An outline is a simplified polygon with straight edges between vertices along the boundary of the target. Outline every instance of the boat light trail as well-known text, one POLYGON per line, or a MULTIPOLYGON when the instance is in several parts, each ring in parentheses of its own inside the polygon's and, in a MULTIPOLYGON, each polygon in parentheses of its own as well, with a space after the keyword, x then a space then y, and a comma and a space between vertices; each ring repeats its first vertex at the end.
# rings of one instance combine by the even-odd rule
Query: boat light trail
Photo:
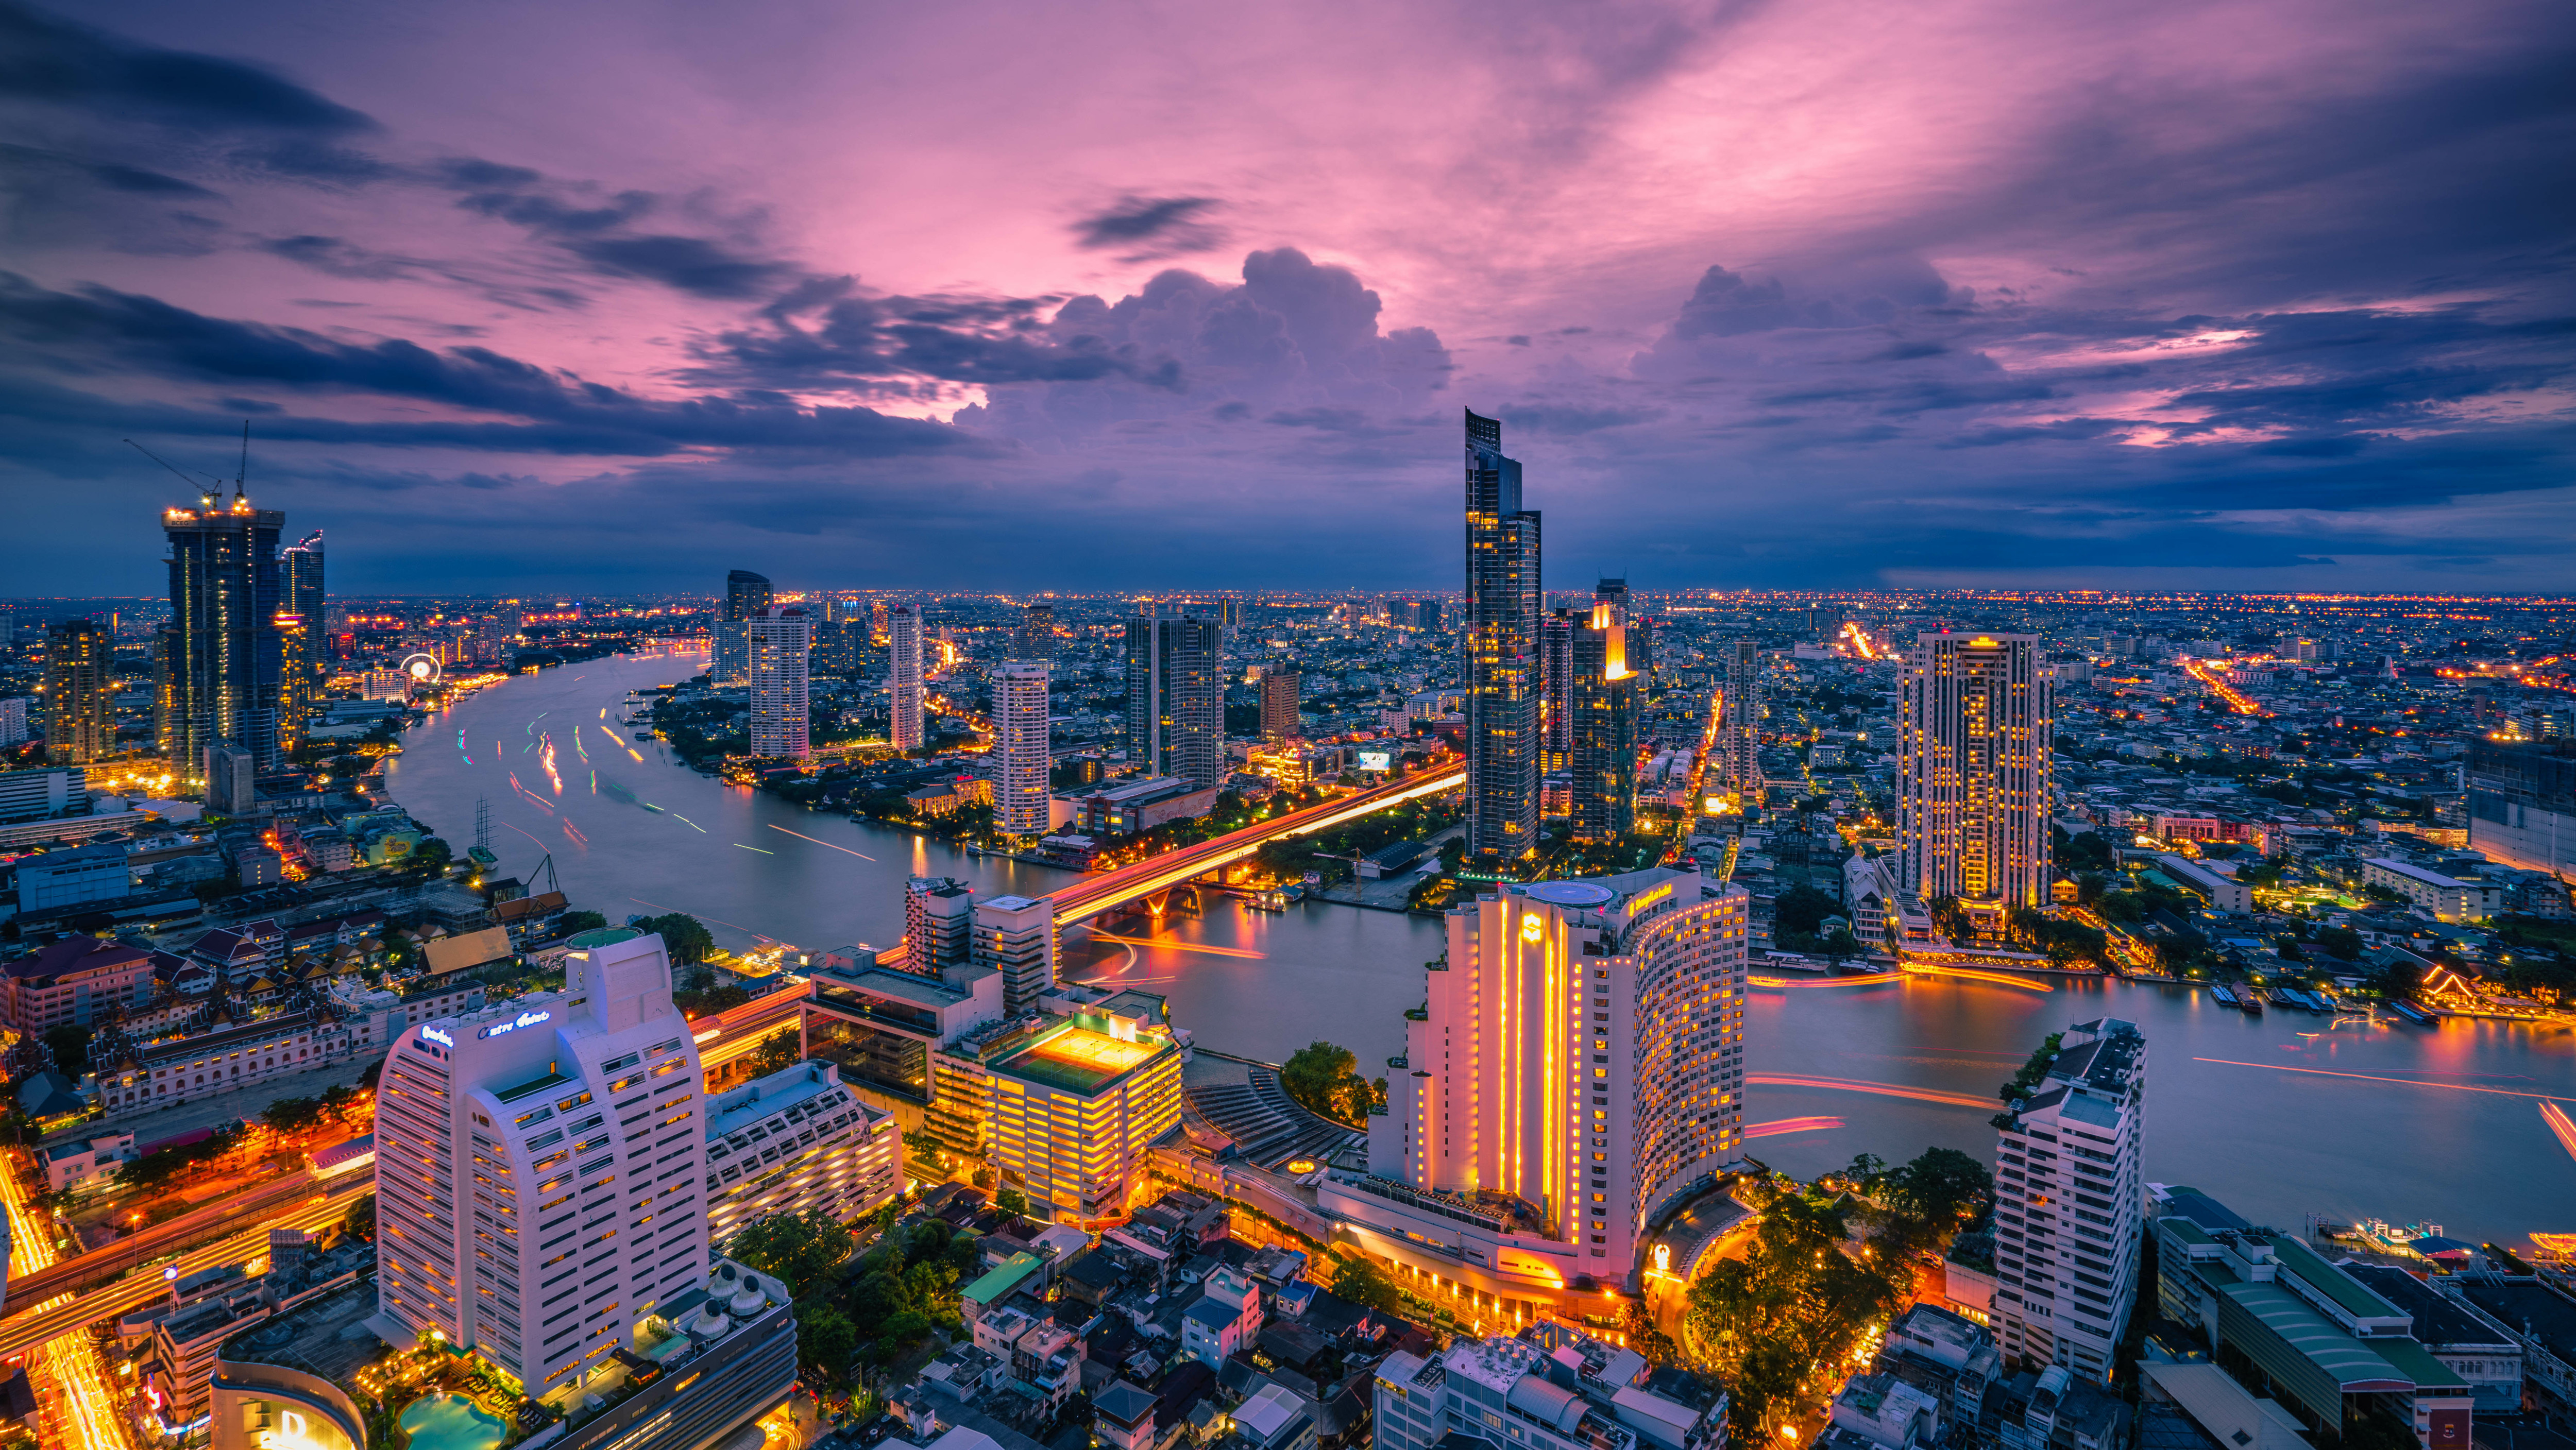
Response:
POLYGON ((755 851, 761 854, 766 854, 775 855, 775 852, 741 843, 734 843, 738 848, 755 851))
POLYGON ((1742 1136, 1747 1139, 1761 1138, 1795 1133, 1839 1129, 1846 1126, 1846 1120, 1836 1116, 1810 1116, 1769 1121, 1746 1126, 1742 1131, 1742 1136))
POLYGON ((692 828, 704 833, 704 828, 698 825, 684 816, 681 816, 676 813, 669 813, 676 819, 692 826, 692 828))
POLYGON ((1254 950, 1184 942, 1162 938, 1133 938, 1095 931, 1092 939, 1125 945, 1164 949, 1181 952, 1260 960, 1266 960, 1266 953, 1254 950))
POLYGON ((1857 1092, 1956 1106, 1991 1109, 1997 1106, 1997 1099, 1941 1090, 1837 1078, 1816 1076, 1756 1073, 1745 1076, 1747 1084, 1814 1087, 1857 1092))
POLYGON ((545 842, 512 823, 505 822, 501 823, 507 828, 518 832, 540 846, 541 850, 545 846, 545 842))
POLYGON ((1899 976, 1892 974, 1866 976, 1825 978, 1806 980, 1761 976, 1748 977, 1750 985, 1771 988, 1809 988, 1883 984, 1902 980, 1899 976))
POLYGON ((2190 1060, 2216 1064, 2241 1066, 2346 1079, 2384 1082, 2410 1086, 2472 1092, 2535 1099, 2547 1102, 2576 1102, 2576 1098, 2471 1085, 2429 1082, 2396 1077, 2340 1072, 2272 1063, 2258 1063, 2202 1057, 2196 1057, 2190 1060))
POLYGON ((1910 975, 1942 975, 2042 992, 2054 991, 2054 984, 1997 973, 1958 967, 1908 964, 1904 970, 1910 975))
POLYGON ((636 763, 643 763, 643 758, 641 754, 630 746, 627 752, 636 763))
POLYGON ((2542 1101, 2538 1106, 2540 1113, 2547 1125, 2571 1156, 2576 1156, 2576 1121, 2571 1121, 2570 1116, 2553 1101, 2542 1101))
POLYGON ((586 836, 577 829, 567 818, 560 822, 566 835, 576 842, 586 847, 589 843, 586 836))
POLYGON ((813 843, 842 851, 873 863, 877 859, 854 850, 798 833, 782 826, 771 824, 770 828, 813 843))

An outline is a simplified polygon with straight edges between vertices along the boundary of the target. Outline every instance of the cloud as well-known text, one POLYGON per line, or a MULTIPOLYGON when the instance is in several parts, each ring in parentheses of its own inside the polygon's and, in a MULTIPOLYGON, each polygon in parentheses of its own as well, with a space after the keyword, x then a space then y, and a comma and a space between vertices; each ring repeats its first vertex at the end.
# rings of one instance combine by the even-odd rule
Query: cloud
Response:
POLYGON ((264 67, 240 61, 137 44, 49 17, 9 0, 0 0, 0 96, 122 117, 142 116, 172 124, 266 130, 322 135, 346 135, 379 129, 372 117, 336 103, 264 67))
POLYGON ((1123 262, 1146 261, 1211 250, 1223 244, 1224 232, 1206 219, 1220 204, 1212 198, 1196 196, 1158 197, 1127 195, 1100 211, 1076 221, 1073 230, 1077 245, 1086 249, 1120 249, 1123 262))

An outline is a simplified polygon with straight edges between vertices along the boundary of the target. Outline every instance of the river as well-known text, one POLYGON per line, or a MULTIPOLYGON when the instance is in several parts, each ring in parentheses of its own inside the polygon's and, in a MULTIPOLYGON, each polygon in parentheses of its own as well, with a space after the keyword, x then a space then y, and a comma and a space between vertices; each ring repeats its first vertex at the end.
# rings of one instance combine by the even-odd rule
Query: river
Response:
MULTIPOLYGON (((2530 1231, 2576 1231, 2576 1166, 2537 1111, 2542 1095, 2576 1104, 2576 1033, 2460 1020, 2434 1028, 2356 1024, 2279 1010, 2252 1019, 2179 987, 2089 980, 1991 982, 1923 978, 1754 990, 1747 1015, 1747 1063, 1753 1074, 1832 1078, 1876 1089, 1756 1084, 1748 1094, 1747 1123, 1781 1125, 1749 1145, 1767 1163, 1805 1177, 1867 1152, 1895 1161, 1940 1144, 1992 1161, 1991 1107, 1905 1098, 1904 1092, 1966 1094, 1987 1101, 2048 1031, 2104 1014, 2138 1023, 2148 1040, 2147 1178, 2199 1187, 2254 1219, 2295 1230, 2306 1214, 2440 1224, 2451 1236, 2516 1245, 2530 1231)), ((627 691, 697 674, 703 654, 595 660, 514 678, 453 706, 411 732, 386 773, 390 794, 460 850, 471 841, 477 798, 488 800, 501 871, 529 879, 547 855, 572 903, 610 916, 685 910, 738 948, 765 937, 815 949, 900 938, 902 883, 915 874, 958 876, 985 893, 1045 894, 1070 876, 1044 867, 968 857, 941 840, 806 809, 689 771, 658 742, 634 742, 621 722, 627 691)), ((1349 1045, 1371 1069, 1402 1047, 1402 1011, 1424 1000, 1423 963, 1441 952, 1439 924, 1396 914, 1312 903, 1275 916, 1214 899, 1202 918, 1175 920, 1152 945, 1098 944, 1073 976, 1163 993, 1200 1045, 1272 1061, 1317 1038, 1349 1045)))

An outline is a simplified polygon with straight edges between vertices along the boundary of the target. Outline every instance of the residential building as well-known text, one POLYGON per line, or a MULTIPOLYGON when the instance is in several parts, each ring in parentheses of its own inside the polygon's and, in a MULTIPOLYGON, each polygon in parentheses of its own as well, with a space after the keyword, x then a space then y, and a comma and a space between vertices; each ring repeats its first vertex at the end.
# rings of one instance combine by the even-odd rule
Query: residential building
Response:
POLYGON ((2467 768, 2469 845, 2494 861, 2522 869, 2545 872, 2563 881, 2576 880, 2576 740, 2504 741, 2480 738, 2470 742, 2467 768))
POLYGON ((1030 661, 1052 662, 1057 658, 1056 628, 1053 605, 1038 601, 1025 606, 1020 626, 1016 634, 1013 658, 1030 661))
POLYGON ((1181 1328, 1181 1351, 1214 1370, 1222 1369, 1227 1359, 1253 1345, 1265 1320, 1260 1285, 1230 1266, 1211 1270, 1202 1284, 1203 1294, 1185 1313, 1181 1328))
POLYGON ((919 606, 908 601, 887 606, 886 615, 889 645, 888 680, 891 743, 898 750, 916 750, 929 743, 926 732, 922 626, 919 606))
POLYGON ((1697 1450, 1724 1445, 1727 1396, 1723 1390, 1683 1370, 1656 1370, 1641 1355, 1550 1323, 1532 1327, 1511 1338, 1459 1338, 1429 1357, 1400 1349, 1387 1355, 1373 1373, 1374 1450, 1429 1450, 1454 1434, 1458 1444, 1514 1445, 1536 1450, 1697 1450))
MULTIPOLYGON (((83 935, 67 937, 0 965, 0 1024, 19 1034, 35 1038, 60 1025, 90 1025, 107 1019, 111 1008, 133 1012, 150 1004, 155 992, 152 954, 143 948, 83 935)), ((111 846, 86 849, 116 852, 121 868, 122 848, 111 846)), ((33 862, 20 864, 23 910, 24 873, 33 862)))
POLYGON ((1261 732, 1265 741, 1274 744, 1303 735, 1299 708, 1303 679, 1302 673, 1293 667, 1269 666, 1263 669, 1260 684, 1261 732))
POLYGON ((2140 1172, 2146 1044, 2136 1025, 2117 1019, 2099 1018, 2072 1025, 2057 1036, 2056 1052, 2032 1093, 2009 1104, 2001 1118, 1996 1163, 1994 1331, 2004 1356, 2036 1365, 2063 1364, 2087 1381, 2106 1382, 2138 1292, 2143 1184, 2140 1172))
MULTIPOLYGON (((482 1355, 538 1396, 611 1377, 624 1365, 613 1354, 642 1344, 655 1313, 710 1285, 703 1075, 688 1022, 671 1004, 671 968, 660 937, 607 928, 572 937, 563 988, 406 1029, 389 1054, 378 1099, 381 1322, 397 1341, 440 1335, 458 1350, 482 1355)), ((730 1293, 747 1307, 711 1306, 712 1318, 768 1319, 763 1286, 739 1274, 730 1293)))
POLYGON ((114 640, 110 631, 89 619, 55 621, 47 631, 44 689, 46 697, 46 759, 53 765, 86 764, 116 754, 113 661, 114 640))
POLYGON ((1562 607, 1545 615, 1540 622, 1539 651, 1541 679, 1541 769, 1544 777, 1560 775, 1571 769, 1573 745, 1572 696, 1574 672, 1572 648, 1573 633, 1582 621, 1562 607))
POLYGON ((1318 1201, 1368 1253, 1526 1307, 1552 1307, 1571 1284, 1631 1284, 1641 1275, 1644 1227, 1662 1207, 1741 1155, 1748 893, 1681 872, 1657 870, 1610 878, 1510 886, 1448 913, 1448 958, 1430 972, 1426 1007, 1408 1022, 1405 1055, 1389 1062, 1387 1112, 1370 1120, 1367 1175, 1335 1172, 1318 1186, 1318 1201))
POLYGON ((280 665, 278 705, 279 747, 282 755, 292 753, 306 742, 310 718, 318 704, 321 679, 317 671, 318 625, 297 613, 279 612, 272 621, 278 640, 280 665))
POLYGON ((36 1150, 35 1156, 43 1170, 47 1187, 57 1193, 75 1193, 105 1186, 122 1166, 136 1159, 136 1139, 131 1132, 116 1132, 85 1139, 66 1141, 36 1150))
POLYGON ((252 1330, 323 1298, 338 1296, 356 1287, 373 1253, 365 1242, 345 1238, 326 1249, 315 1237, 294 1229, 270 1229, 267 1257, 270 1267, 261 1275, 228 1280, 152 1324, 139 1385, 174 1439, 185 1439, 192 1427, 210 1421, 225 1350, 252 1330))
POLYGON ((1724 653, 1722 715, 1716 762, 1726 789, 1758 804, 1766 784, 1760 757, 1762 723, 1765 716, 1764 683, 1768 660, 1754 640, 1738 639, 1724 653))
POLYGON ((160 519, 171 549, 167 564, 173 621, 164 639, 169 694, 162 754, 185 769, 200 768, 214 744, 231 744, 249 753, 255 775, 278 769, 281 650, 274 622, 284 600, 278 546, 284 512, 254 509, 238 489, 227 507, 210 490, 194 506, 163 509, 160 519))
POLYGON ((1501 453, 1501 423, 1467 411, 1465 415, 1466 572, 1464 608, 1468 777, 1467 868, 1490 874, 1529 855, 1538 840, 1542 679, 1540 672, 1540 514, 1522 509, 1521 465, 1501 453))
POLYGON ((1050 828, 1049 666, 1044 659, 1019 659, 1002 662, 989 671, 994 732, 992 780, 996 826, 1004 832, 1015 836, 1040 836, 1050 828))
POLYGON ((830 1062, 807 1060, 728 1091, 707 1103, 706 1202, 712 1240, 724 1244, 740 1229, 764 1216, 818 1211, 838 1222, 848 1223, 891 1201, 903 1188, 901 1133, 894 1119, 858 1100, 830 1062))
POLYGON ((768 606, 745 620, 748 656, 749 711, 748 728, 750 754, 763 759, 802 759, 809 756, 809 676, 812 647, 811 619, 800 606, 768 606))
POLYGON ((258 773, 256 753, 248 747, 225 741, 217 741, 207 746, 199 763, 203 772, 205 809, 227 815, 249 815, 255 810, 257 800, 254 782, 258 773))
POLYGON ((1572 828, 1576 840, 1615 841, 1635 828, 1638 730, 1642 680, 1628 668, 1625 651, 1626 626, 1616 603, 1606 598, 1568 632, 1571 674, 1568 697, 1572 749, 1570 759, 1572 828))
POLYGON ((2038 908, 2048 902, 2052 755, 2052 687, 2035 634, 1973 635, 1946 632, 1920 634, 1900 679, 1897 852, 1901 885, 1928 901, 1955 896, 1979 922, 1993 927, 2008 907, 2038 908))
POLYGON ((969 883, 950 877, 911 877, 905 891, 905 969, 935 978, 951 967, 967 964, 972 956, 973 888, 969 883))
POLYGON ((29 698, 24 696, 0 697, 0 748, 24 744, 30 737, 28 710, 29 698))
POLYGON ((973 965, 999 973, 1002 981, 1002 1007, 1007 1017, 1033 1008, 1038 998, 1055 990, 1057 981, 1055 928, 1052 899, 1007 895, 989 898, 974 905, 970 955, 973 965))
POLYGON ((1148 1148, 1180 1120, 1183 1052, 1164 1017, 1162 998, 1132 992, 1067 1011, 1026 1014, 970 1031, 935 1053, 930 1133, 951 1151, 985 1163, 1028 1197, 1032 1212, 1077 1225, 1117 1218, 1146 1187, 1148 1148))
POLYGON ((736 569, 728 573, 725 600, 715 627, 710 670, 712 681, 719 685, 739 684, 748 678, 751 661, 749 622, 771 605, 774 598, 770 580, 748 570, 736 569))
POLYGON ((1129 761, 1148 774, 1171 776, 1199 790, 1220 785, 1224 777, 1223 664, 1224 633, 1221 624, 1185 613, 1167 615, 1168 601, 1145 600, 1126 626, 1126 726, 1129 761))
POLYGON ((85 767, 72 766, 0 772, 0 823, 38 820, 75 813, 85 813, 89 806, 85 767))
POLYGON ((2363 883, 2393 892, 2437 919, 2453 923, 2486 920, 2500 911, 2505 887, 2499 882, 2483 879, 2464 880, 2438 873, 2397 858, 2379 857, 2362 861, 2363 883))

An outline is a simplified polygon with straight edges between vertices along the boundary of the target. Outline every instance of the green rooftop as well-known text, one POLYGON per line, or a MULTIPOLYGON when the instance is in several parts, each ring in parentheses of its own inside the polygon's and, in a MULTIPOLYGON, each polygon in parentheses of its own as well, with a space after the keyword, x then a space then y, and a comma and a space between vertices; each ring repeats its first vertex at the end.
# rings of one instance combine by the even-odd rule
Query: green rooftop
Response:
POLYGON ((2282 1267, 2353 1315, 2363 1318, 2380 1319, 2403 1317, 2403 1312, 2363 1285, 2333 1267, 2302 1242, 2288 1235, 2276 1235, 2268 1240, 2282 1267))
POLYGON ((999 1302, 1040 1267, 1042 1261, 1027 1252, 1017 1252, 962 1291, 961 1297, 988 1306, 999 1302))

